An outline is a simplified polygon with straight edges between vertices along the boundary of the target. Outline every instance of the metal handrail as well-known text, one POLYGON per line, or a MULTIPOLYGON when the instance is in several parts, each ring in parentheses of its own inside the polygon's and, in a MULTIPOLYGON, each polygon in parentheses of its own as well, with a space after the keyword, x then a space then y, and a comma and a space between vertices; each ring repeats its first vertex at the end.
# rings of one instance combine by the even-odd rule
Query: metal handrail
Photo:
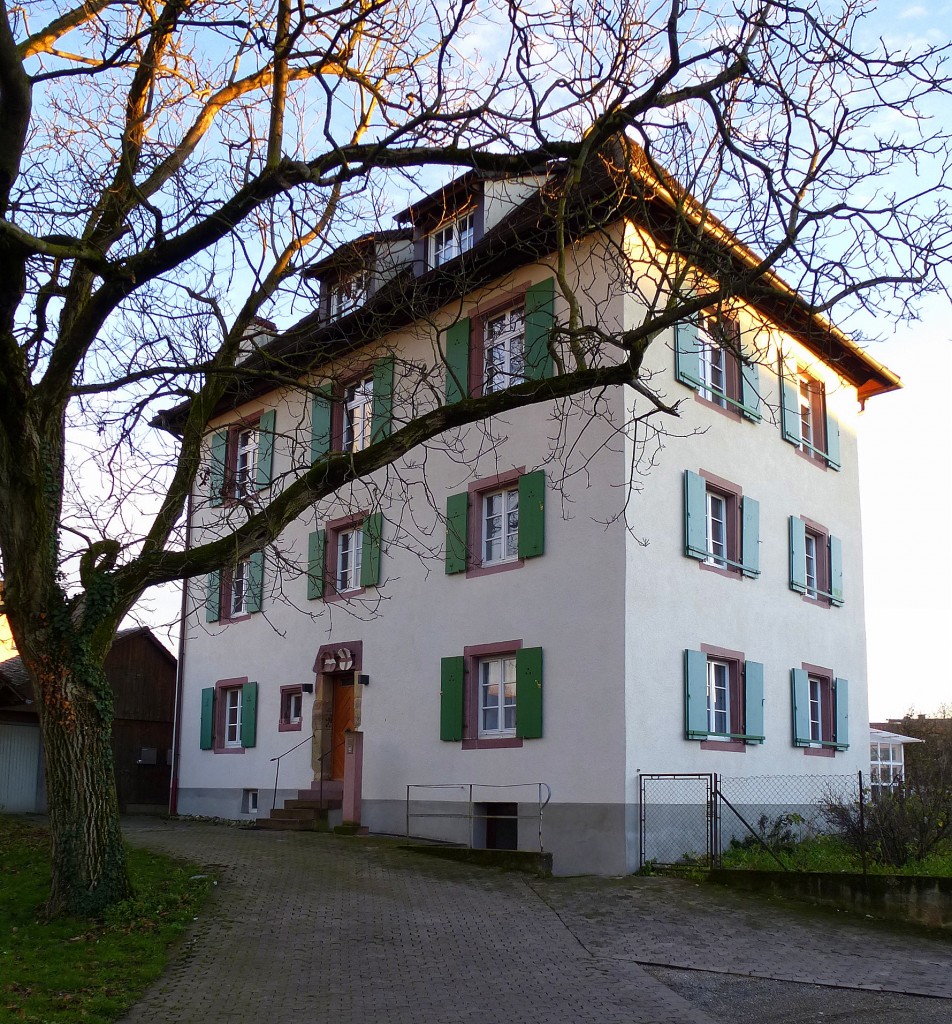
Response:
POLYGON ((275 780, 271 810, 274 811, 276 807, 276 797, 280 767, 280 762, 283 757, 297 749, 301 746, 315 738, 317 732, 312 733, 280 755, 268 759, 272 762, 276 762, 275 780))
POLYGON ((551 787, 545 782, 505 784, 453 783, 429 784, 408 784, 406 800, 406 839, 410 839, 410 818, 421 818, 466 819, 469 823, 469 848, 474 848, 474 822, 497 817, 498 815, 474 814, 474 803, 473 796, 474 789, 490 790, 535 787, 537 791, 537 810, 530 814, 515 814, 516 819, 538 818, 538 840, 540 853, 544 853, 543 836, 543 813, 552 796, 551 787), (427 789, 431 790, 448 789, 467 792, 466 813, 410 811, 411 793, 413 789, 427 789))

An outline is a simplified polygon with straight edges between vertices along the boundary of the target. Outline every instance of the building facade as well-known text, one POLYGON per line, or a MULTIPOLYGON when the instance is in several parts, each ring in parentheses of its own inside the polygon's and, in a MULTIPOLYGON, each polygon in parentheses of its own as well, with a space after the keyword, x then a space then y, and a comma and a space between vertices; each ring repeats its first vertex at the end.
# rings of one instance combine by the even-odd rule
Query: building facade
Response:
MULTIPOLYGON (((543 839, 557 872, 623 873, 639 866, 639 777, 645 773, 710 773, 737 776, 849 774, 868 767, 862 557, 856 438, 860 403, 899 382, 831 327, 805 315, 777 283, 770 302, 734 299, 662 330, 647 350, 640 377, 679 417, 661 417, 645 393, 626 385, 518 408, 444 433, 308 509, 263 553, 188 586, 176 790, 179 813, 249 817, 319 784, 359 778, 361 823, 377 831, 532 849, 540 845, 536 809, 545 801, 543 839)), ((270 347, 273 358, 300 359, 301 386, 246 388, 208 424, 208 472, 194 496, 189 541, 196 544, 239 522, 328 453, 356 454, 436 408, 555 375, 574 338, 564 325, 598 324, 598 360, 612 360, 610 339, 622 337, 664 301, 671 267, 687 265, 644 229, 643 203, 615 212, 598 231, 578 227, 559 257, 544 201, 550 175, 491 180, 470 174, 401 215, 402 229, 356 240, 313 269, 323 295, 318 311, 270 347)))

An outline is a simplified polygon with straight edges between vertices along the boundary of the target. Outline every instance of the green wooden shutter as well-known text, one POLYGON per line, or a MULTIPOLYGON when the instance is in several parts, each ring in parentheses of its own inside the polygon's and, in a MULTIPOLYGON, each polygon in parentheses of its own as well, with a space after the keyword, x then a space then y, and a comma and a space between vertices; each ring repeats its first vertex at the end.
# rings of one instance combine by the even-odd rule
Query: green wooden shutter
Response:
POLYGON ((463 717, 465 670, 465 658, 461 656, 441 658, 440 725, 440 739, 444 741, 461 741, 463 734, 463 717))
POLYGON ((471 323, 469 318, 464 318, 451 325, 447 330, 445 336, 445 355, 446 367, 445 398, 446 404, 452 404, 461 400, 470 394, 469 376, 471 323))
POLYGON ((360 583, 361 587, 379 586, 380 580, 383 515, 379 511, 367 516, 363 523, 360 583))
POLYGON ((248 598, 246 604, 247 612, 252 613, 261 612, 263 603, 263 577, 264 551, 258 551, 251 554, 248 559, 248 574, 249 578, 248 591, 248 598))
POLYGON ((272 483, 275 427, 276 413, 274 409, 264 411, 259 420, 258 428, 257 445, 256 486, 259 490, 266 487, 272 483))
POLYGON ((708 739, 707 679, 707 656, 703 652, 685 649, 684 654, 685 727, 686 739, 708 739))
POLYGON ((221 570, 215 570, 206 577, 206 622, 218 622, 221 615, 221 570))
POLYGON ((842 606, 844 602, 843 575, 842 543, 840 539, 834 536, 829 536, 829 557, 831 604, 835 606, 842 606))
POLYGON ((753 422, 760 422, 762 417, 760 409, 761 399, 761 391, 759 369, 756 364, 746 363, 741 359, 740 363, 741 383, 741 413, 743 417, 753 422))
POLYGON ((521 476, 519 480, 519 510, 517 551, 519 558, 529 558, 543 555, 545 546, 545 490, 546 480, 544 471, 539 470, 521 476))
POLYGON ((744 738, 747 743, 762 743, 764 739, 764 669, 763 664, 752 661, 746 661, 744 667, 744 697, 745 709, 744 738))
POLYGON ((749 497, 743 497, 741 509, 742 528, 741 551, 742 572, 746 577, 755 578, 760 575, 759 562, 759 518, 760 506, 758 501, 749 497))
POLYGON ((797 669, 791 669, 791 685, 793 742, 795 746, 807 746, 811 745, 810 725, 809 676, 807 670, 797 669))
POLYGON ((311 412, 312 420, 311 449, 311 463, 314 464, 329 453, 331 449, 332 433, 332 401, 329 387, 323 387, 312 398, 311 412))
POLYGON ((525 739, 541 738, 542 734, 543 694, 543 651, 541 647, 520 649, 516 653, 516 736, 525 739))
POLYGON ((805 524, 799 517, 789 516, 789 588, 802 594, 806 592, 806 558, 805 549, 806 529, 805 524))
POLYGON ((799 401, 799 390, 795 370, 792 363, 781 358, 780 364, 781 404, 781 427, 783 439, 797 447, 801 442, 801 427, 799 401))
POLYGON ((685 555, 701 560, 707 559, 706 494, 706 483, 702 477, 695 473, 685 469, 683 479, 684 513, 684 535, 685 555))
POLYGON ((700 344, 697 324, 691 322, 677 323, 674 330, 675 342, 675 376, 678 381, 693 389, 700 385, 700 344))
POLYGON ((372 442, 379 441, 390 436, 392 429, 395 357, 389 356, 378 361, 373 370, 372 442))
POLYGON ((209 487, 209 499, 211 505, 218 506, 222 504, 224 496, 228 439, 228 430, 216 431, 212 436, 210 448, 211 458, 211 465, 209 487))
POLYGON ((826 436, 827 450, 826 455, 827 465, 832 469, 837 471, 841 470, 840 438, 840 429, 837 421, 827 410, 826 417, 826 436))
POLYGON ((525 305, 525 370, 527 379, 540 380, 553 375, 554 365, 549 346, 554 322, 554 278, 549 278, 529 287, 526 292, 525 305))
POLYGON ((833 681, 834 689, 835 719, 835 733, 836 749, 847 750, 849 746, 849 717, 848 698, 849 694, 848 679, 838 677, 833 681))
POLYGON ((242 685, 241 708, 241 745, 245 748, 253 748, 256 744, 257 691, 259 685, 255 682, 248 682, 242 685))
POLYGON ((322 599, 324 594, 325 560, 326 550, 326 533, 323 529, 309 533, 308 545, 307 600, 313 600, 322 599))
POLYGON ((450 574, 466 572, 467 566, 469 496, 466 492, 448 496, 446 506, 446 526, 445 573, 450 574))
POLYGON ((200 745, 201 750, 209 750, 213 748, 214 734, 213 724, 214 720, 215 687, 202 688, 201 695, 200 745))

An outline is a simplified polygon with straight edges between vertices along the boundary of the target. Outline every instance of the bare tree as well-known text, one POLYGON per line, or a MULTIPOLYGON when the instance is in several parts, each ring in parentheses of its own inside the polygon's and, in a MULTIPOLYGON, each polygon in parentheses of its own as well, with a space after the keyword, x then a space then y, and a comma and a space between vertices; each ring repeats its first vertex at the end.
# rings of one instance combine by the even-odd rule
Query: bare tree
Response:
POLYGON ((261 548, 314 502, 454 427, 515 407, 627 382, 672 413, 639 375, 647 345, 678 321, 740 295, 780 304, 810 327, 831 312, 906 310, 917 294, 939 287, 952 240, 944 182, 949 140, 927 117, 948 93, 943 51, 898 52, 864 35, 864 3, 766 0, 738 4, 589 0, 577 5, 455 0, 430 5, 398 0, 341 0, 323 5, 196 0, 3 3, 0 37, 0 533, 7 615, 39 700, 53 838, 53 880, 48 912, 95 912, 128 894, 109 749, 111 705, 101 666, 118 624, 148 587, 209 572, 261 548), (613 222, 619 187, 668 257, 646 296, 643 323, 621 337, 590 316, 564 272, 558 276, 571 313, 553 350, 559 372, 543 381, 431 408, 353 457, 326 456, 211 542, 183 551, 175 534, 200 471, 208 421, 252 370, 288 382, 300 365, 274 354, 248 359, 243 344, 259 315, 290 322, 312 301, 299 273, 309 260, 385 217, 390 195, 435 168, 527 175, 558 166, 558 189, 539 193, 551 252, 563 252, 579 234, 613 222), (149 435, 148 420, 169 400, 187 399, 174 452, 149 435), (86 504, 73 485, 86 458, 95 458, 114 483, 86 504), (611 187, 591 192, 593 165, 611 187), (610 144, 625 131, 637 146, 610 144))

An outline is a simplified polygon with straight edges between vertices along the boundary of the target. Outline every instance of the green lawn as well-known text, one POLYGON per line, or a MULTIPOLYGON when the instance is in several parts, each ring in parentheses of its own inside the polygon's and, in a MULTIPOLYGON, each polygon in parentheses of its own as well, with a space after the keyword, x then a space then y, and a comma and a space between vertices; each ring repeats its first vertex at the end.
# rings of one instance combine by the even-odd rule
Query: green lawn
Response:
POLYGON ((171 944, 180 937, 209 894, 212 879, 192 879, 203 872, 195 866, 142 850, 129 850, 129 861, 136 897, 116 907, 101 921, 65 919, 43 924, 41 916, 50 874, 47 831, 31 823, 0 815, 0 1020, 38 1024, 97 1024, 114 1021, 165 968, 171 944))

